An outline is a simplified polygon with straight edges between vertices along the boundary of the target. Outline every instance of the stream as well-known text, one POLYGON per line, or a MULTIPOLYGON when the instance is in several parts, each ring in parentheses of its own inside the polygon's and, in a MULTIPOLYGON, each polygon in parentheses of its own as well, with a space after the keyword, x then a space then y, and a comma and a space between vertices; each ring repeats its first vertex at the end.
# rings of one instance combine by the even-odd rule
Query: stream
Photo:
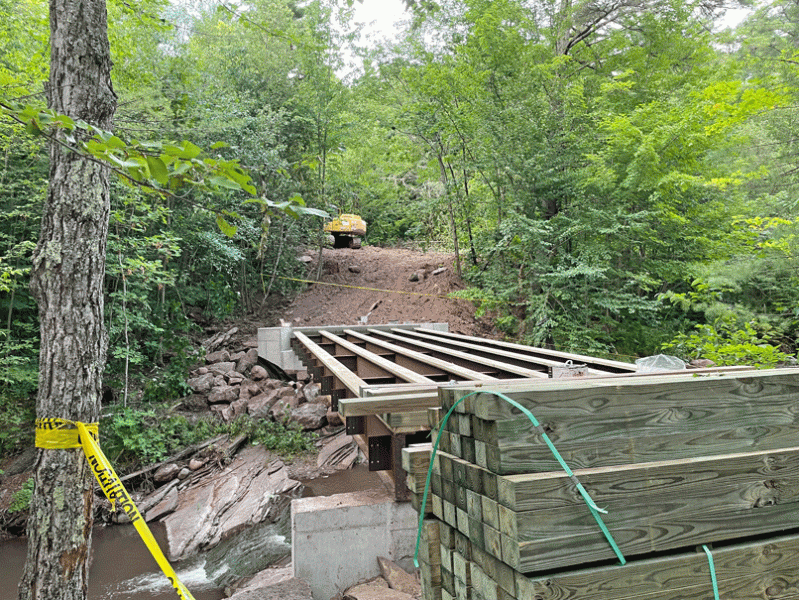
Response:
MULTIPOLYGON (((116 525, 110 527, 98 526, 93 530, 88 600, 175 600, 177 596, 149 553, 132 525, 116 525)), ((263 569, 282 560, 291 553, 290 502, 285 502, 286 509, 275 523, 263 523, 201 555, 172 565, 181 581, 187 586, 196 600, 220 600, 225 597, 223 590, 226 583, 238 577, 237 570, 250 568, 263 569), (257 557, 259 564, 251 564, 253 557, 257 557)), ((365 463, 348 470, 302 482, 305 487, 303 496, 324 496, 347 492, 360 491, 380 487, 382 482, 375 472, 369 472, 365 463)), ((0 543, 0 600, 14 600, 17 596, 17 588, 25 560, 27 539, 19 538, 0 543)), ((166 548, 164 527, 156 522, 149 525, 160 546, 166 548)))

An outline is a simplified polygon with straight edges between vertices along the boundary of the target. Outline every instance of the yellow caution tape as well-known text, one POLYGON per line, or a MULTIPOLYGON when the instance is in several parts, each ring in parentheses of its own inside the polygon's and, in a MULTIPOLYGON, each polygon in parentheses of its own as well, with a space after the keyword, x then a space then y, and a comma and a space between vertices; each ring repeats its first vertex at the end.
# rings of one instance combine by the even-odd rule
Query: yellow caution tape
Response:
MULTIPOLYGON (((35 444, 37 448, 52 449, 78 449, 82 448, 78 430, 73 422, 67 420, 55 418, 37 419, 35 422, 35 444)), ((96 441, 98 438, 98 423, 93 423, 85 426, 88 432, 96 441)))
POLYGON ((192 594, 178 578, 174 570, 167 560, 138 509, 97 442, 98 428, 97 424, 87 424, 60 419, 37 419, 36 424, 36 447, 48 449, 61 449, 82 448, 94 475, 113 508, 118 504, 129 518, 158 565, 172 585, 179 597, 185 600, 194 600, 192 594))

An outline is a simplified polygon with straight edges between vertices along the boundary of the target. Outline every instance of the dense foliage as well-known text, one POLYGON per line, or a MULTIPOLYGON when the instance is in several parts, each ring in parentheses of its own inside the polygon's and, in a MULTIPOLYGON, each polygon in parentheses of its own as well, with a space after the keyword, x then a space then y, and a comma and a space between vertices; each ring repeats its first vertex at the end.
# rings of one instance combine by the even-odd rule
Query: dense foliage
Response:
MULTIPOLYGON (((725 7, 713 1, 531 3, 526 0, 447 0, 409 4, 409 18, 390 45, 362 47, 349 2, 256 0, 247 3, 142 1, 134 5, 110 0, 111 40, 119 108, 114 134, 124 152, 143 147, 162 156, 120 162, 140 185, 122 176, 113 189, 106 281, 106 310, 110 349, 106 378, 125 404, 113 419, 131 421, 127 400, 150 404, 182 397, 195 321, 257 311, 295 288, 288 278, 300 272, 296 247, 321 244, 319 217, 291 215, 290 200, 331 213, 358 212, 370 223, 367 244, 407 243, 456 250, 470 288, 462 294, 495 317, 497 326, 511 338, 583 352, 633 357, 665 351, 724 363, 782 364, 796 351, 799 322, 796 225, 799 214, 795 138, 799 129, 799 34, 796 4, 785 0, 761 3, 735 28, 724 28, 725 7), (231 185, 223 177, 205 185, 172 186, 189 162, 224 165, 235 159, 248 172, 252 183, 231 185)), ((24 443, 37 377, 37 313, 27 282, 48 173, 43 138, 25 135, 23 125, 4 118, 0 132, 0 452, 24 443)), ((41 2, 0 0, 0 100, 42 103, 42 85, 47 76, 47 14, 41 2)), ((152 459, 166 449, 154 438, 139 453, 152 459)))

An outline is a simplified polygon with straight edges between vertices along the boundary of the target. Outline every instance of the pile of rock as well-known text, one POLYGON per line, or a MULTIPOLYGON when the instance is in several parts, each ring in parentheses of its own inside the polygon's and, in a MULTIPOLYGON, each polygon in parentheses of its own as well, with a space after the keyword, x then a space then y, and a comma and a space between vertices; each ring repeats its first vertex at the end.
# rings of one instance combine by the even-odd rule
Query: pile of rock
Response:
POLYGON ((267 419, 283 422, 294 422, 305 430, 317 430, 328 424, 335 426, 341 425, 342 421, 337 412, 331 410, 331 397, 320 393, 320 385, 304 377, 295 382, 287 382, 271 378, 265 368, 258 364, 257 341, 245 341, 241 350, 232 353, 226 349, 211 351, 205 355, 206 365, 193 371, 187 383, 194 393, 203 397, 211 411, 226 422, 230 422, 240 415, 247 413, 254 419, 267 419))

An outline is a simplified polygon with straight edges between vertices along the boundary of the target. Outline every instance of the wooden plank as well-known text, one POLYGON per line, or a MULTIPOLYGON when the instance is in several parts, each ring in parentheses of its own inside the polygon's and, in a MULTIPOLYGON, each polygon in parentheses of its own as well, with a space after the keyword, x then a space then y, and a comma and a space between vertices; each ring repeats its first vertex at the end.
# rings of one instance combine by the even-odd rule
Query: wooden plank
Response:
MULTIPOLYGON (((468 363, 477 364, 491 368, 512 375, 517 375, 523 377, 548 379, 548 374, 537 370, 521 367, 498 360, 481 357, 476 357, 470 353, 466 352, 443 348, 439 345, 429 343, 416 340, 412 340, 402 336, 382 331, 369 332, 376 335, 410 344, 417 348, 421 348, 432 351, 445 356, 459 359, 468 363)), ((472 379, 493 379, 482 374, 480 376, 472 379)), ((398 349, 402 346, 394 346, 398 349)), ((406 348, 404 351, 409 352, 406 348)))
MULTIPOLYGON (((509 395, 530 408, 570 467, 578 468, 716 455, 754 449, 773 449, 792 446, 799 429, 795 417, 799 407, 799 369, 752 372, 746 377, 683 378, 677 377, 618 381, 613 385, 592 385, 584 381, 554 382, 549 391, 531 390, 509 395)), ((519 411, 509 405, 488 407, 492 398, 482 393, 473 407, 484 422, 472 421, 476 434, 486 446, 486 462, 490 469, 500 474, 555 470, 560 468, 541 435, 519 411)), ((483 448, 475 448, 478 461, 483 448)))
POLYGON ((331 372, 337 380, 341 382, 354 396, 358 396, 361 388, 366 386, 366 382, 345 367, 340 362, 301 332, 294 331, 295 338, 331 372))
POLYGON ((549 358, 563 362, 570 360, 575 363, 585 363, 593 366, 597 369, 604 367, 604 372, 617 372, 621 373, 634 372, 638 369, 635 364, 609 359, 605 359, 578 354, 552 350, 520 344, 453 333, 428 329, 414 328, 412 331, 423 332, 447 339, 452 339, 476 342, 489 347, 506 349, 535 356, 549 358))
POLYGON ((428 429, 427 422, 427 415, 426 411, 398 411, 396 412, 386 413, 378 415, 389 428, 395 433, 411 434, 424 431, 428 429))
MULTIPOLYGON (((713 598, 712 584, 706 555, 700 551, 631 562, 624 566, 611 566, 552 574, 538 578, 515 573, 519 598, 534 598, 538 600, 708 600, 713 598)), ((799 597, 799 536, 793 535, 713 549, 713 558, 721 597, 725 600, 751 600, 755 599, 786 600, 799 597)))
MULTIPOLYGON (((569 418, 609 416, 615 418, 627 415, 629 410, 643 406, 661 409, 668 421, 678 421, 690 416, 677 410, 686 407, 700 409, 704 401, 727 401, 738 405, 791 396, 795 402, 799 391, 799 368, 739 372, 732 374, 718 374, 699 377, 690 373, 675 375, 651 375, 632 378, 617 377, 555 380, 539 383, 531 381, 529 390, 514 389, 505 394, 529 410, 542 422, 551 414, 569 418)), ((521 415, 521 411, 491 393, 476 394, 472 413, 485 420, 512 419, 521 415)), ((464 395, 469 391, 482 392, 481 387, 463 387, 457 389, 458 394, 464 395)))
MULTIPOLYGON (((481 356, 485 358, 495 357, 502 362, 510 361, 507 363, 539 371, 548 378, 548 368, 555 367, 563 367, 567 360, 577 363, 583 362, 569 358, 552 358, 528 352, 524 353, 494 345, 482 338, 474 338, 470 341, 463 340, 458 338, 432 335, 426 332, 392 329, 395 333, 401 331, 405 337, 412 336, 419 339, 428 341, 454 349, 461 349, 475 356, 481 356)), ((599 369, 589 366, 586 371, 595 375, 604 375, 608 373, 607 369, 599 369)), ((625 371, 634 371, 636 366, 626 363, 620 363, 628 366, 625 371)))
POLYGON ((389 413, 396 413, 424 411, 423 421, 426 427, 428 423, 427 408, 436 407, 441 403, 436 392, 419 394, 378 396, 366 398, 345 398, 339 400, 339 413, 344 417, 350 417, 389 413))
MULTIPOLYGON (((799 465, 794 451, 791 462, 769 474, 770 466, 760 472, 753 463, 749 478, 732 474, 736 466, 716 464, 714 468, 694 466, 700 474, 694 479, 690 471, 651 470, 648 493, 636 494, 636 489, 644 484, 644 480, 631 477, 631 494, 621 490, 603 497, 598 491, 596 503, 609 511, 602 518, 625 557, 687 547, 694 545, 783 532, 796 527, 796 517, 799 507, 799 465)), ((500 532, 503 536, 503 559, 516 569, 524 572, 564 568, 587 562, 614 558, 614 554, 587 508, 575 506, 517 512, 500 505, 500 532)), ((628 479, 621 476, 616 486, 624 488, 628 479)), ((761 458, 770 461, 770 455, 761 458)))
MULTIPOLYGON (((574 470, 575 475, 599 505, 621 508, 639 503, 657 502, 659 497, 668 502, 677 498, 686 502, 705 502, 712 499, 719 503, 728 493, 739 505, 756 507, 791 501, 799 494, 799 446, 782 449, 626 465, 574 470), (736 491, 741 495, 736 499, 734 495, 736 491)), ((533 474, 496 476, 499 503, 516 512, 550 510, 584 506, 584 502, 572 479, 561 471, 533 474)))
POLYGON ((355 344, 348 341, 341 337, 327 331, 321 329, 320 334, 348 351, 360 357, 403 380, 410 383, 425 384, 430 384, 434 381, 421 375, 416 372, 395 363, 374 353, 368 351, 355 344))
MULTIPOLYGON (((396 345, 352 330, 346 330, 347 335, 363 340, 392 351, 412 358, 418 361, 435 367, 462 379, 469 380, 492 381, 497 379, 495 378, 473 370, 458 366, 452 363, 411 350, 396 345)), ((370 329, 369 334, 380 333, 370 329)))

